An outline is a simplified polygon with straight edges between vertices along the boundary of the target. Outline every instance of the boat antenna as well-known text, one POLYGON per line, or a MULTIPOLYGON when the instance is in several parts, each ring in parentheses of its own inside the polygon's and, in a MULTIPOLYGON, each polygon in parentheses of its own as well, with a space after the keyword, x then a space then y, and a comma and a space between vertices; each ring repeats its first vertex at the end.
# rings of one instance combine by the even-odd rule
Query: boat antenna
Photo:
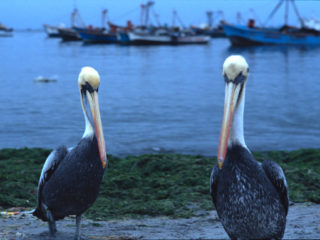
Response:
POLYGON ((144 17, 145 5, 143 4, 139 5, 141 6, 140 19, 140 24, 142 27, 144 23, 143 19, 144 21, 144 17))
POLYGON ((145 6, 145 24, 147 27, 149 20, 149 11, 152 5, 154 5, 154 2, 152 1, 148 1, 146 5, 145 6))
POLYGON ((184 24, 178 15, 177 11, 175 9, 173 12, 173 21, 172 26, 175 26, 175 19, 177 19, 182 27, 184 29, 185 29, 185 25, 184 24))
POLYGON ((208 21, 208 25, 211 29, 213 26, 213 11, 208 11, 206 12, 208 21))
POLYGON ((220 18, 220 22, 223 21, 225 21, 225 18, 224 11, 220 10, 218 10, 217 13, 216 17, 217 16, 216 18, 220 18))
POLYGON ((172 27, 175 27, 176 11, 177 10, 173 10, 172 23, 172 27))
POLYGON ((105 21, 108 11, 107 9, 103 9, 102 14, 101 22, 102 26, 101 24, 102 28, 104 28, 105 24, 105 21))
POLYGON ((269 20, 273 17, 276 12, 282 4, 284 1, 285 0, 280 0, 273 10, 270 14, 267 19, 263 25, 264 27, 266 25, 269 20))
POLYGON ((243 22, 242 16, 241 12, 238 11, 236 15, 237 19, 237 24, 242 24, 243 22))
POLYGON ((159 14, 158 14, 152 9, 153 14, 157 24, 160 28, 161 25, 159 19, 159 14))

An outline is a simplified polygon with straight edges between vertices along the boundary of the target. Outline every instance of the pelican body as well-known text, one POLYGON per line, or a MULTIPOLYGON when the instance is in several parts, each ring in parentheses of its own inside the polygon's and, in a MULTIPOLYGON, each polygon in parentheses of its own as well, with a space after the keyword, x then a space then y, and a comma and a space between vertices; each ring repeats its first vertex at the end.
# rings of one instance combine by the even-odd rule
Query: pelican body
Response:
POLYGON ((55 221, 61 219, 69 215, 76 215, 76 227, 75 239, 80 239, 80 225, 82 213, 88 209, 95 201, 98 195, 100 183, 102 182, 107 162, 106 152, 98 101, 98 88, 100 81, 99 74, 92 68, 88 67, 84 67, 80 73, 78 81, 81 98, 81 103, 85 119, 86 127, 82 138, 75 147, 68 149, 64 146, 60 146, 50 153, 43 167, 39 181, 38 190, 38 200, 36 208, 33 215, 49 223, 50 236, 54 236, 56 231, 55 221), (91 118, 88 117, 91 113, 91 118))
POLYGON ((270 160, 265 160, 262 164, 256 161, 245 143, 243 133, 243 115, 244 109, 245 87, 248 76, 249 68, 244 58, 240 56, 231 56, 225 60, 223 67, 223 74, 226 84, 226 88, 224 112, 218 150, 218 164, 213 168, 210 179, 210 192, 219 217, 224 228, 231 239, 282 239, 285 230, 286 218, 288 211, 288 189, 284 173, 278 164, 270 160))

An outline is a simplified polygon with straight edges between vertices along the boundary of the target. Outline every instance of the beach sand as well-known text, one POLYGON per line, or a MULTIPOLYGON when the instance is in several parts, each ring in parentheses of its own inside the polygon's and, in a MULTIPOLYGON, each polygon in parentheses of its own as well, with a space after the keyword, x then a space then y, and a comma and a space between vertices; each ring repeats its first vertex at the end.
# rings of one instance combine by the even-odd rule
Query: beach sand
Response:
MULTIPOLYGON (((187 219, 172 219, 165 217, 146 217, 139 219, 111 220, 107 221, 95 221, 87 219, 82 219, 82 239, 179 239, 224 239, 228 238, 217 216, 216 211, 198 211, 195 217, 187 219)), ((290 206, 289 211, 284 239, 320 239, 320 204, 300 203, 290 206)), ((17 214, 19 215, 4 217, 0 217, 0 240, 9 239, 53 239, 48 236, 48 229, 47 224, 29 214, 17 214)), ((75 218, 68 217, 63 220, 57 222, 57 227, 58 231, 55 240, 73 239, 75 228, 75 218)))

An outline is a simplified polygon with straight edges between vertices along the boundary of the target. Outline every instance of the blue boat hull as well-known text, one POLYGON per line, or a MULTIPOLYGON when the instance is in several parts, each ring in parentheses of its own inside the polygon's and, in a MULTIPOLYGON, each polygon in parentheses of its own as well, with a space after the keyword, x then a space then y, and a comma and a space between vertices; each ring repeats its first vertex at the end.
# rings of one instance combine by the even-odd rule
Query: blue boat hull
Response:
POLYGON ((255 28, 251 28, 243 26, 237 25, 223 25, 223 28, 227 36, 233 45, 239 46, 262 45, 310 45, 315 46, 320 45, 320 32, 314 31, 306 31, 298 29, 292 29, 288 31, 282 31, 274 29, 262 28, 261 29, 255 28))
POLYGON ((118 37, 118 41, 122 44, 130 44, 130 40, 129 35, 125 32, 118 32, 117 37, 118 37))
POLYGON ((117 35, 112 33, 91 32, 87 31, 78 31, 79 34, 82 40, 86 43, 102 43, 106 44, 111 43, 116 43, 118 42, 117 37, 117 35))

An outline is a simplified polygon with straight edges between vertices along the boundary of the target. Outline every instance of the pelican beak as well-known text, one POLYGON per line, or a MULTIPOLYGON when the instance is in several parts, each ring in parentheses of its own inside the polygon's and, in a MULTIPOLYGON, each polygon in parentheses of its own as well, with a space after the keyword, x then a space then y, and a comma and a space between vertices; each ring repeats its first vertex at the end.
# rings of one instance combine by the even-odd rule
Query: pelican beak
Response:
POLYGON ((218 165, 220 169, 221 169, 226 156, 227 150, 230 131, 230 130, 232 123, 234 111, 239 101, 239 96, 242 88, 242 84, 237 84, 232 81, 227 81, 226 83, 225 92, 225 96, 224 111, 221 130, 220 135, 218 150, 218 157, 217 155, 218 165))
POLYGON ((98 98, 98 94, 96 90, 90 93, 86 90, 86 95, 89 103, 93 122, 94 124, 97 141, 98 145, 101 163, 102 163, 102 167, 105 168, 107 164, 107 159, 105 141, 102 126, 100 114, 98 98))

